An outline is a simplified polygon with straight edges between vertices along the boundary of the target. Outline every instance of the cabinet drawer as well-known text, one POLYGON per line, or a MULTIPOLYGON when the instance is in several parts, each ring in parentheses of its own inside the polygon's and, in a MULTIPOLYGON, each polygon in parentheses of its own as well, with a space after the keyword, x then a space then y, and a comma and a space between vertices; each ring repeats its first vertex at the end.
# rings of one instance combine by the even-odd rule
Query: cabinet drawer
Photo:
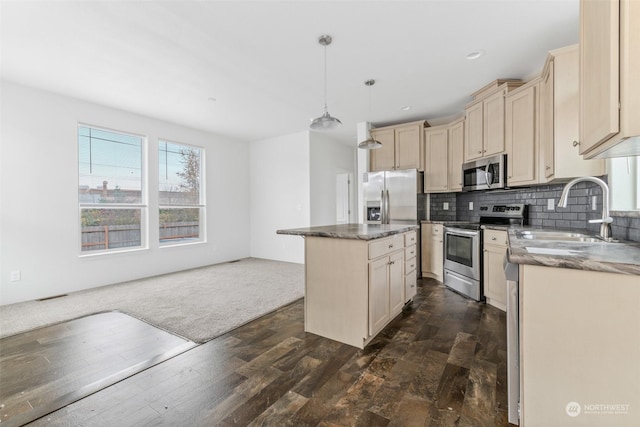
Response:
POLYGON ((369 259, 373 259, 381 256, 386 255, 399 249, 404 249, 404 239, 402 235, 396 235, 394 236, 375 240, 369 244, 369 259))
POLYGON ((405 275, 409 275, 412 271, 414 271, 414 275, 415 277, 416 263, 416 257, 409 259, 405 262, 405 275))
POLYGON ((415 258, 416 256, 416 245, 411 245, 413 246, 406 247, 405 250, 405 259, 415 258))
POLYGON ((493 230, 485 229, 483 232, 484 240, 484 244, 488 244, 506 246, 508 245, 508 239, 506 231, 498 230, 493 230))
POLYGON ((414 232, 411 232, 404 234, 404 244, 406 247, 417 244, 417 234, 414 230, 414 232))

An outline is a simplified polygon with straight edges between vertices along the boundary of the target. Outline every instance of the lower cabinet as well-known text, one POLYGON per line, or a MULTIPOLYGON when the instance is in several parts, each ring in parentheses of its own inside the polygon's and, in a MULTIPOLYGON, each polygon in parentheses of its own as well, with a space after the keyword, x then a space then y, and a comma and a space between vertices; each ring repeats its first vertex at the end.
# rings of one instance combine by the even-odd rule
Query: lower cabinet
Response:
POLYGON ((506 278, 505 276, 503 262, 508 246, 508 239, 506 231, 496 230, 484 230, 483 261, 483 274, 484 294, 487 303, 506 312, 507 288, 506 278))
POLYGON ((413 284, 413 294, 415 294, 415 256, 417 235, 415 231, 367 241, 355 239, 332 238, 305 236, 305 331, 312 333, 363 349, 383 328, 401 312, 405 302, 414 295, 407 296, 406 289, 413 284), (411 259, 407 260, 405 254, 413 255, 413 269, 408 275, 405 269, 407 264, 411 265, 411 259))
POLYGON ((404 304, 404 280, 403 267, 404 257, 403 252, 399 251, 390 255, 374 260, 369 263, 369 335, 373 336, 379 332, 385 325, 401 311, 404 304))
POLYGON ((427 277, 434 278, 442 283, 443 280, 443 274, 444 250, 443 246, 444 228, 443 224, 436 224, 424 223, 421 228, 422 246, 422 277, 427 277))

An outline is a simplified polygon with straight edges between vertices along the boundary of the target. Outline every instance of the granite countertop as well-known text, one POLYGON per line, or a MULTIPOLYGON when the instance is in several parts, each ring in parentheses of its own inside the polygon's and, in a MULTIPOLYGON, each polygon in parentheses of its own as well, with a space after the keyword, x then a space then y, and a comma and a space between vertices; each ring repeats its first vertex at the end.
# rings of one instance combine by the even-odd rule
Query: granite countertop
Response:
MULTIPOLYGON (((518 238, 517 231, 526 229, 535 230, 530 227, 512 227, 508 229, 509 241, 509 253, 508 260, 513 263, 537 265, 564 268, 625 274, 640 275, 640 243, 632 242, 609 243, 605 242, 576 242, 538 239, 534 240, 518 238)), ((549 231, 560 231, 556 229, 542 229, 549 231)))
POLYGON ((320 226, 291 229, 277 230, 277 234, 295 235, 317 237, 324 237, 344 239, 371 240, 390 236, 418 229, 418 225, 414 224, 342 224, 332 225, 320 226))

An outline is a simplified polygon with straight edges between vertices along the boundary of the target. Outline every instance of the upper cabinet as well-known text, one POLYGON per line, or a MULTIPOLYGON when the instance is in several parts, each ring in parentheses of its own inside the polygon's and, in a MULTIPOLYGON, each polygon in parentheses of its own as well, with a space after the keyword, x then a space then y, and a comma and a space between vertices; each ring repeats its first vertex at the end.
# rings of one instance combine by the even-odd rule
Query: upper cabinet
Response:
POLYGON ((424 172, 423 155, 423 133, 425 126, 429 126, 425 120, 408 123, 388 127, 378 128, 371 130, 371 134, 374 138, 382 143, 382 147, 378 149, 370 151, 370 171, 381 171, 411 169, 417 169, 424 172))
POLYGON ((549 52, 541 75, 539 95, 540 105, 540 162, 539 179, 540 183, 583 176, 599 176, 605 173, 604 159, 585 160, 579 153, 578 135, 579 121, 579 85, 578 81, 579 71, 579 49, 577 44, 549 52))
POLYGON ((586 158, 640 155, 640 77, 640 24, 640 2, 636 0, 580 0, 580 98, 579 107, 580 139, 580 152, 586 158))
POLYGON ((425 193, 462 191, 462 173, 463 153, 464 131, 464 117, 449 124, 429 128, 425 129, 425 158, 424 189, 425 193))
POLYGON ((507 154, 507 183, 510 186, 527 185, 539 183, 537 169, 538 164, 539 132, 538 122, 539 116, 539 104, 538 100, 539 80, 536 79, 517 89, 505 96, 505 146, 507 154))
POLYGON ((465 162, 505 152, 504 134, 505 112, 504 96, 511 90, 521 85, 520 81, 506 80, 497 80, 473 94, 475 100, 466 106, 465 111, 466 115, 465 126, 464 158, 465 162))

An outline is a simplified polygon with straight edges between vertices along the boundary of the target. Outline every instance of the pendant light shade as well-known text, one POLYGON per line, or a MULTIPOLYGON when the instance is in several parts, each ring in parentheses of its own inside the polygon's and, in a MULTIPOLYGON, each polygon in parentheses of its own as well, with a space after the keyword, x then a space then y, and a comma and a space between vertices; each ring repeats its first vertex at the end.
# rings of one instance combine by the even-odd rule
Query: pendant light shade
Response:
POLYGON ((327 84, 326 47, 331 44, 332 40, 331 36, 327 35, 322 35, 318 40, 320 45, 324 46, 324 112, 321 116, 314 119, 310 125, 311 130, 324 131, 338 128, 342 124, 340 120, 330 115, 327 106, 327 84))
MULTIPOLYGON (((374 139, 371 134, 369 129, 369 138, 359 143, 358 146, 359 149, 364 149, 369 150, 378 149, 382 147, 382 143, 374 139)), ((371 86, 375 85, 375 80, 371 79, 364 82, 365 85, 369 87, 369 110, 371 110, 371 86)))

